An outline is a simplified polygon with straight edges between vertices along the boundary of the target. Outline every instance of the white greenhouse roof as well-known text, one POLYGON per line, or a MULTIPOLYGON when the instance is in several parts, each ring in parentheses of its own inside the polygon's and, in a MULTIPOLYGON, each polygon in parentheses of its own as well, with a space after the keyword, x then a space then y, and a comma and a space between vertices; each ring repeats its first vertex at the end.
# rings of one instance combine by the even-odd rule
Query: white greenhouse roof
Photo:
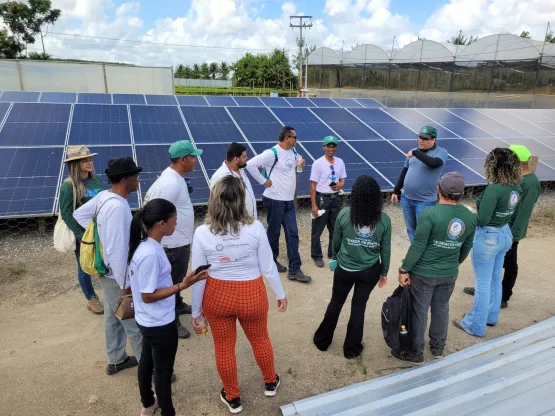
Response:
POLYGON ((539 54, 541 51, 541 41, 539 47, 539 52, 536 41, 509 34, 495 35, 487 36, 478 40, 465 48, 465 49, 458 53, 457 61, 505 61, 516 60, 539 59, 539 54))
POLYGON ((381 63, 389 63, 390 58, 387 52, 386 52, 381 48, 375 45, 369 44, 363 44, 365 45, 360 45, 355 48, 348 53, 344 55, 343 64, 381 63))
POLYGON ((325 47, 321 47, 316 49, 309 54, 308 59, 308 65, 337 65, 341 64, 341 54, 330 48, 325 47))
POLYGON ((392 62, 397 64, 416 62, 453 62, 455 59, 453 45, 447 45, 437 42, 429 40, 420 40, 411 43, 403 47, 398 53, 394 55, 392 62))

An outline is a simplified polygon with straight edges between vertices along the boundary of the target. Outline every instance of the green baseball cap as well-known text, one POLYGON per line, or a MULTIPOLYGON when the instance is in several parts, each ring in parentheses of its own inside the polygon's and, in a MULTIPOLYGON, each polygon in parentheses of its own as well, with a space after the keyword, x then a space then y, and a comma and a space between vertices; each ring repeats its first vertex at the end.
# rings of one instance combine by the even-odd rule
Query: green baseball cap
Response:
POLYGON ((329 144, 335 144, 337 147, 338 141, 338 139, 334 136, 326 136, 323 141, 323 145, 325 146, 329 144))
POLYGON ((509 149, 513 151, 521 162, 528 162, 531 156, 532 156, 531 153, 528 148, 523 145, 518 145, 512 144, 514 145, 510 145, 509 149))
POLYGON ((429 126, 423 126, 419 134, 419 136, 427 139, 437 138, 437 131, 435 127, 429 126))
POLYGON ((199 156, 203 154, 203 150, 195 148, 192 143, 188 140, 182 140, 173 143, 169 149, 170 158, 174 159, 182 157, 191 155, 192 156, 199 156))

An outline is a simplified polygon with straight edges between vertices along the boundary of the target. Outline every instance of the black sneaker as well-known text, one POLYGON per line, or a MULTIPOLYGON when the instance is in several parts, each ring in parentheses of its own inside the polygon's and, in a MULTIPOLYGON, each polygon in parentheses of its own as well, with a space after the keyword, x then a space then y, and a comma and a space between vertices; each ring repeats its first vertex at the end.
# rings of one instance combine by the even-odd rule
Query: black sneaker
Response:
POLYGON ((473 296, 475 295, 475 288, 471 287, 464 287, 463 292, 466 294, 473 296))
POLYGON ((500 308, 504 309, 502 308, 507 308, 508 306, 508 302, 504 301, 502 301, 500 307, 500 308))
POLYGON ((106 373, 109 375, 113 375, 125 369, 134 367, 138 366, 138 362, 136 358, 133 356, 128 356, 124 361, 118 364, 108 364, 106 368, 106 373))
POLYGON ((275 259, 275 263, 277 267, 277 269, 279 273, 283 273, 287 272, 287 268, 276 260, 275 259))
POLYGON ((225 390, 226 389, 222 388, 220 397, 222 402, 227 405, 227 406, 232 414, 236 414, 242 412, 243 410, 241 401, 240 397, 234 398, 233 400, 229 401, 227 399, 225 394, 225 390))
POLYGON ((320 258, 316 259, 314 259, 314 264, 315 262, 316 267, 323 268, 324 268, 324 263, 322 259, 320 258))
POLYGON ((444 352, 443 348, 430 348, 432 356, 435 359, 439 359, 443 358, 443 354, 444 352))
POLYGON ((180 315, 187 314, 191 314, 192 312, 192 307, 184 302, 183 302, 178 306, 176 308, 176 312, 180 315))
POLYGON ((276 373, 276 381, 271 383, 265 383, 265 396, 269 397, 273 397, 276 396, 278 387, 280 386, 280 379, 278 375, 276 373))
POLYGON ((288 274, 288 276, 287 276, 289 280, 296 280, 302 283, 310 283, 312 280, 310 276, 306 275, 300 270, 297 273, 293 274, 288 274))
POLYGON ((182 325, 179 319, 178 319, 175 321, 176 323, 178 335, 178 338, 183 339, 189 338, 191 335, 189 331, 182 325))
POLYGON ((414 364, 420 365, 424 363, 425 362, 424 358, 423 353, 416 354, 411 351, 408 351, 392 349, 391 354, 396 358, 400 360, 414 364))

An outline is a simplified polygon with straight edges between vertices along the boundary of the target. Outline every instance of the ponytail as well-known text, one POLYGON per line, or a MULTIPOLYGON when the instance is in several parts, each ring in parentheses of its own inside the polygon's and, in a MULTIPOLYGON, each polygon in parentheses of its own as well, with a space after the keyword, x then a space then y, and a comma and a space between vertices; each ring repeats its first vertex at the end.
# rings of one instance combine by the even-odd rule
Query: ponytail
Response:
POLYGON ((130 263, 135 253, 141 242, 145 241, 148 237, 148 232, 157 222, 166 221, 177 212, 174 204, 164 199, 158 198, 150 201, 141 209, 134 214, 130 228, 129 248, 127 262, 130 263))

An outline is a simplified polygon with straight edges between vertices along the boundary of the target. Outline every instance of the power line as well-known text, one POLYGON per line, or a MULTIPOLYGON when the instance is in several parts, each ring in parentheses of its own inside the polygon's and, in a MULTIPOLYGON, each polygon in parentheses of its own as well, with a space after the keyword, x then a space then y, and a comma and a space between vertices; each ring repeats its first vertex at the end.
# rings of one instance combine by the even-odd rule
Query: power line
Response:
MULTIPOLYGON (((208 49, 214 49, 237 50, 248 50, 271 51, 277 48, 250 48, 246 47, 242 48, 236 47, 212 46, 194 45, 186 44, 168 43, 148 41, 138 40, 124 39, 120 39, 104 37, 92 36, 76 34, 65 33, 55 32, 50 31, 49 34, 53 34, 63 36, 85 38, 92 39, 113 41, 140 44, 147 44, 168 46, 187 47, 191 48, 208 49)), ((290 51, 287 49, 288 53, 290 51)))

